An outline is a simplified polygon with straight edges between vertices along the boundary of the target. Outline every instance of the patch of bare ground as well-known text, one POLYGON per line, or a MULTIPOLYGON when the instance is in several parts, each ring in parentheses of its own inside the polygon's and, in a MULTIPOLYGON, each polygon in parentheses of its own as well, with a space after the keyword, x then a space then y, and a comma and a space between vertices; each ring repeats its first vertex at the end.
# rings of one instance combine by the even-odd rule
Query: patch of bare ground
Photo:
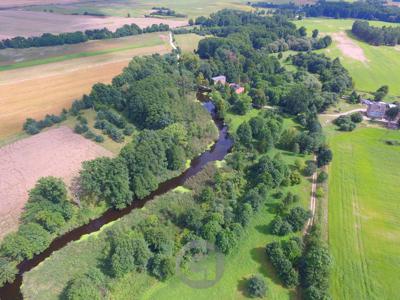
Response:
POLYGON ((112 156, 111 152, 91 141, 81 136, 76 134, 68 127, 62 126, 62 127, 46 131, 34 136, 13 143, 0 148, 0 239, 10 232, 16 229, 24 206, 28 198, 28 191, 33 188, 37 180, 42 177, 49 176, 54 176, 63 178, 67 185, 70 185, 71 181, 78 173, 81 167, 82 161, 91 160, 101 156, 112 156))
POLYGON ((333 40, 337 42, 337 45, 340 50, 343 54, 343 55, 355 60, 365 63, 369 61, 368 60, 364 54, 363 49, 356 44, 345 32, 337 32, 339 33, 334 33, 332 34, 333 40))
POLYGON ((105 27, 112 31, 126 24, 135 24, 142 28, 161 23, 166 24, 173 28, 187 25, 187 20, 178 20, 154 18, 142 18, 106 17, 89 16, 79 15, 66 15, 53 13, 25 11, 19 10, 0 10, 0 29, 1 27, 0 39, 11 38, 17 36, 23 36, 27 37, 34 36, 38 36, 44 33, 58 33, 67 32, 84 31, 90 29, 100 29, 105 27))

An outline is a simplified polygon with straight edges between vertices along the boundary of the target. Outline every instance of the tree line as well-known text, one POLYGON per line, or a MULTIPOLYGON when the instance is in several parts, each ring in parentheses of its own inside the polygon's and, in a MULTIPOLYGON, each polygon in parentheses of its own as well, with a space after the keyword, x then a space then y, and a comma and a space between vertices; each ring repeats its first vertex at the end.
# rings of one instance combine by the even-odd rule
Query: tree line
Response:
POLYGON ((76 44, 85 42, 89 40, 99 40, 124 37, 127 36, 131 36, 154 32, 165 31, 170 30, 169 25, 163 24, 154 24, 143 29, 135 24, 130 25, 126 24, 112 32, 106 28, 74 32, 57 34, 45 33, 38 37, 20 37, 20 36, 9 39, 0 40, 0 49, 13 48, 22 48, 39 47, 54 46, 68 44, 76 44))
POLYGON ((384 26, 382 27, 370 26, 367 21, 355 21, 352 26, 352 33, 358 38, 368 43, 376 46, 383 45, 394 46, 400 43, 400 27, 394 27, 390 26, 388 27, 384 26))

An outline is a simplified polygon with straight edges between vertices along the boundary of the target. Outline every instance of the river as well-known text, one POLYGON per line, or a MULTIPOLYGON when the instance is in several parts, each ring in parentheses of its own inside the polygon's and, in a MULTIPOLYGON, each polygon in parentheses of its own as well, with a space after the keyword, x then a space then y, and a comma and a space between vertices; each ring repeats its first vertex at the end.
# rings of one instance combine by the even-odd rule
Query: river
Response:
POLYGON ((23 299, 20 287, 21 287, 23 274, 30 271, 56 251, 61 249, 72 241, 78 240, 84 235, 98 231, 101 227, 126 215, 135 209, 142 208, 147 202, 152 200, 156 197, 166 193, 184 184, 187 179, 199 173, 204 168, 207 163, 224 159, 226 155, 231 150, 233 143, 228 134, 228 127, 216 116, 215 107, 211 101, 207 101, 202 104, 210 113, 219 131, 219 137, 211 149, 203 153, 196 158, 192 160, 190 167, 180 175, 165 182, 160 184, 157 189, 145 198, 139 201, 135 201, 128 207, 122 210, 109 209, 100 217, 91 221, 87 224, 77 228, 55 239, 45 251, 29 260, 21 262, 18 266, 19 272, 14 281, 0 288, 0 300, 16 300, 23 299))

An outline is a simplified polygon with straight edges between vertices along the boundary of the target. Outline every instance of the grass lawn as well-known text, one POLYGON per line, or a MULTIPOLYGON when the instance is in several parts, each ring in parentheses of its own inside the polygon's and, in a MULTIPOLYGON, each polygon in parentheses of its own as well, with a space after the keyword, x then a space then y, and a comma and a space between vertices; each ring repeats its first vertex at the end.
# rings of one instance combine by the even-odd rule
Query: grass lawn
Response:
POLYGON ((197 49, 199 41, 203 39, 205 37, 196 34, 190 33, 186 34, 174 35, 174 37, 179 48, 180 47, 181 48, 183 52, 188 52, 193 53, 193 51, 197 49))
MULTIPOLYGON (((355 82, 355 86, 357 90, 369 92, 374 91, 382 85, 389 85, 389 94, 393 96, 400 96, 400 86, 396 75, 400 74, 400 52, 398 47, 380 46, 379 47, 373 46, 353 38, 350 32, 349 36, 355 44, 359 46, 363 51, 367 61, 363 62, 344 56, 342 52, 337 47, 337 42, 334 41, 332 45, 327 49, 319 50, 332 58, 339 57, 344 66, 348 69, 355 82)), ((310 18, 295 22, 297 26, 305 26, 310 35, 313 29, 317 29, 324 34, 330 34, 338 32, 345 32, 351 30, 354 20, 348 19, 334 19, 310 18)), ((398 26, 398 24, 388 23, 376 21, 369 21, 370 24, 376 26, 398 26)))
POLYGON ((400 147, 386 145, 384 141, 390 139, 400 141, 400 132, 376 128, 362 128, 350 133, 337 133, 330 136, 329 141, 335 157, 329 170, 329 239, 330 250, 334 260, 334 266, 331 279, 331 292, 334 299, 398 299, 398 288, 400 284, 400 278, 398 272, 400 265, 400 204, 399 199, 400 189, 399 185, 400 147))

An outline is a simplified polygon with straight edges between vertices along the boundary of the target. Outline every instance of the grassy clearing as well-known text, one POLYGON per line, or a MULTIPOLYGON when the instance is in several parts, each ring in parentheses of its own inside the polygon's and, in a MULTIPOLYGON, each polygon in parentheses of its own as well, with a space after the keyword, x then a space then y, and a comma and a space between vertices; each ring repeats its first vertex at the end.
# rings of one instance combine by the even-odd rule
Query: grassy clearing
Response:
MULTIPOLYGON (((352 40, 363 50, 364 54, 368 61, 364 62, 359 61, 346 57, 337 47, 336 41, 328 48, 320 51, 333 58, 339 57, 344 66, 348 69, 355 82, 356 89, 368 92, 374 91, 382 85, 389 84, 389 94, 393 96, 400 96, 400 87, 396 75, 400 73, 400 52, 398 47, 381 46, 377 47, 358 40, 352 37, 348 32, 351 28, 354 20, 348 19, 335 19, 310 18, 295 22, 297 26, 305 26, 310 35, 313 29, 318 29, 321 33, 330 34, 340 32, 347 32, 352 40)), ((376 26, 398 26, 397 24, 375 21, 370 21, 370 24, 376 26)))
POLYGON ((191 53, 195 50, 197 49, 199 41, 205 38, 199 35, 190 33, 191 34, 186 34, 176 35, 174 36, 177 44, 179 48, 181 48, 184 53, 187 52, 191 53))
POLYGON ((336 133, 329 139, 334 155, 334 159, 329 171, 330 175, 329 184, 329 245, 335 262, 331 280, 331 291, 334 299, 398 299, 398 287, 400 283, 398 272, 400 261, 400 246, 399 197, 400 189, 398 183, 400 179, 398 169, 400 162, 400 147, 385 145, 385 139, 400 140, 400 132, 374 128, 361 128, 351 133, 336 133))
MULTIPOLYGON (((116 155, 118 155, 123 147, 127 144, 131 142, 137 133, 138 132, 134 132, 131 136, 125 136, 124 142, 120 143, 115 142, 111 138, 106 135, 102 134, 102 131, 94 128, 94 124, 96 120, 96 112, 93 110, 82 110, 82 116, 86 118, 88 122, 89 129, 97 135, 103 136, 105 142, 99 144, 116 155)), ((59 126, 66 125, 72 129, 74 129, 75 125, 79 123, 75 118, 77 117, 69 116, 66 121, 61 123, 59 126)))
POLYGON ((51 10, 58 13, 70 14, 75 13, 82 14, 86 11, 92 13, 98 13, 117 16, 127 16, 128 14, 133 17, 139 17, 151 12, 152 7, 158 6, 168 7, 175 10, 179 13, 183 13, 191 17, 197 17, 203 15, 208 15, 219 10, 226 8, 241 9, 250 10, 251 8, 246 5, 247 1, 241 0, 220 0, 216 1, 210 0, 154 0, 150 2, 143 0, 128 0, 124 1, 116 0, 102 0, 91 3, 78 3, 63 5, 42 5, 29 7, 27 9, 36 11, 51 10))

